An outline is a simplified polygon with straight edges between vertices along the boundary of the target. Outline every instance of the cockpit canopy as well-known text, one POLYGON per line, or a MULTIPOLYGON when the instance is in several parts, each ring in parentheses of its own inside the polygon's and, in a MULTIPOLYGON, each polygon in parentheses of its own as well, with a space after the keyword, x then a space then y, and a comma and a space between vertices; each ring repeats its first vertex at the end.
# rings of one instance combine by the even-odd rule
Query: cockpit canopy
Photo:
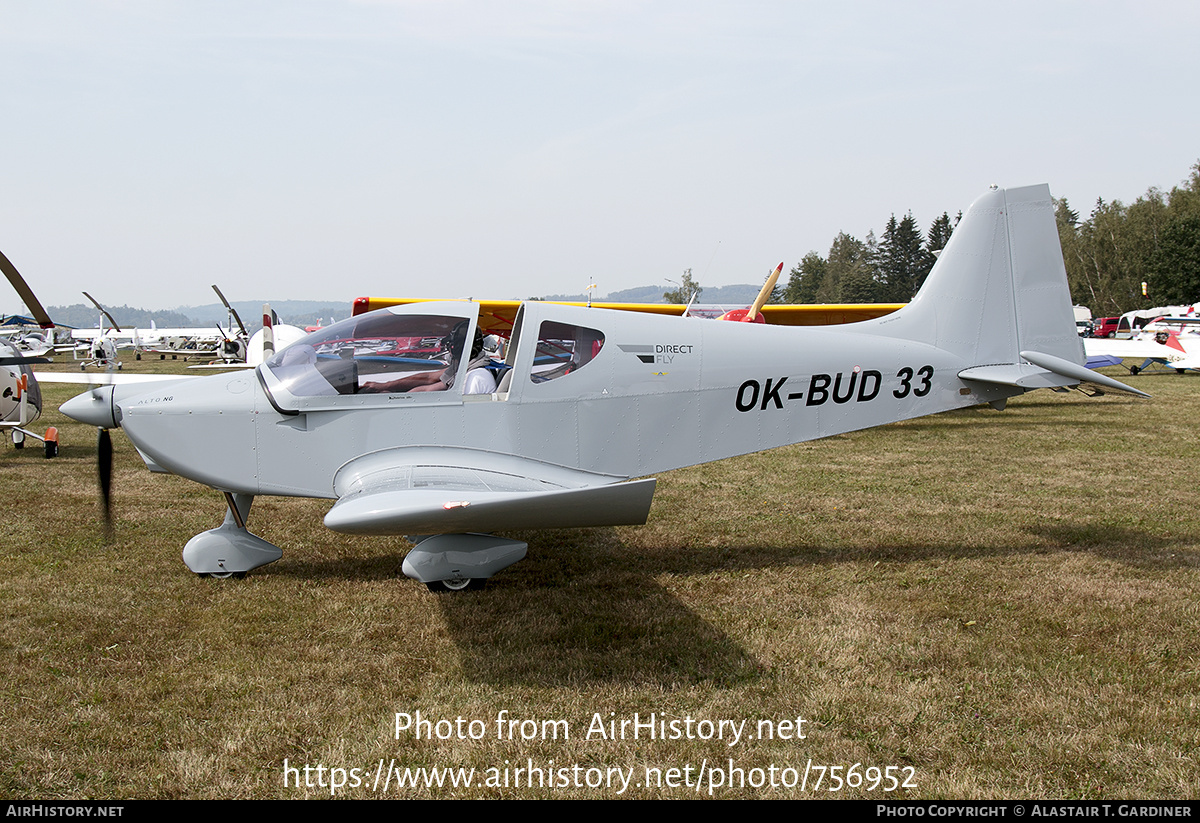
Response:
POLYGON ((408 391, 400 381, 408 377, 407 384, 434 386, 444 389, 453 384, 466 344, 471 325, 470 317, 406 312, 385 309, 345 320, 313 333, 274 355, 263 365, 289 393, 298 397, 327 396, 365 392, 387 392, 408 391))
POLYGON ((431 302, 386 308, 350 318, 317 331, 273 355, 261 368, 262 381, 277 408, 293 410, 342 407, 352 394, 354 407, 382 405, 387 399, 446 402, 469 395, 493 395, 495 400, 506 400, 515 378, 531 388, 573 374, 597 357, 604 345, 605 335, 597 329, 543 316, 549 312, 578 312, 570 307, 538 306, 535 314, 543 315, 529 325, 536 338, 520 343, 527 313, 522 309, 513 325, 503 361, 488 355, 498 353, 485 347, 477 304, 465 302, 431 302))

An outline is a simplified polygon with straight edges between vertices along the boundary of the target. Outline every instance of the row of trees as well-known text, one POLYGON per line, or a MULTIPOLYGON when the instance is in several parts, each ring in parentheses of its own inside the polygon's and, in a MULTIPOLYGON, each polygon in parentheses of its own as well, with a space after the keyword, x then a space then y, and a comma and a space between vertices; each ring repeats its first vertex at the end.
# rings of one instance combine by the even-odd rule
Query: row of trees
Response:
POLYGON ((881 239, 877 240, 873 231, 862 241, 842 231, 834 240, 827 258, 811 251, 792 269, 782 299, 789 303, 907 302, 923 284, 935 261, 935 253, 946 245, 961 213, 953 222, 947 212, 936 219, 924 236, 912 215, 908 213, 898 221, 893 213, 886 226, 881 239))
POLYGON ((1154 186, 1131 204, 1099 199, 1088 218, 1082 221, 1064 198, 1055 202, 1059 233, 1073 299, 1076 303, 1089 306, 1095 316, 1115 315, 1135 309, 1163 305, 1190 304, 1200 300, 1200 162, 1195 163, 1187 180, 1165 193, 1154 186))
MULTIPOLYGON (((1200 162, 1195 163, 1187 180, 1167 193, 1153 187, 1131 205, 1098 200, 1090 216, 1082 222, 1065 198, 1056 201, 1056 216, 1073 302, 1088 306, 1097 317, 1155 305, 1188 304, 1200 300, 1200 162)), ((863 241, 843 232, 835 238, 826 257, 811 251, 792 270, 780 297, 787 303, 908 302, 924 282, 935 261, 935 253, 946 245, 962 213, 952 220, 945 212, 922 234, 911 212, 898 220, 893 214, 878 240, 872 230, 863 241)))

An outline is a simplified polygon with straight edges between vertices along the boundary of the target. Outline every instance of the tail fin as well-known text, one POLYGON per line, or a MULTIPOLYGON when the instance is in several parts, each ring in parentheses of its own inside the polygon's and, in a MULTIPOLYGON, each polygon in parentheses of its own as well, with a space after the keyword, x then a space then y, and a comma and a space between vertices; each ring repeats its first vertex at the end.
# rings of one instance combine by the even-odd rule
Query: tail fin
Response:
POLYGON ((1141 395, 1145 394, 1085 368, 1086 357, 1076 327, 1049 187, 1043 184, 1013 189, 992 189, 976 200, 959 223, 922 288, 910 304, 892 316, 876 321, 881 333, 917 340, 960 355, 968 364, 961 378, 1023 387, 1075 385, 1084 381, 1141 395))
POLYGON ((275 350, 272 319, 273 314, 268 304, 264 304, 262 324, 263 332, 263 360, 265 361, 273 357, 275 350))

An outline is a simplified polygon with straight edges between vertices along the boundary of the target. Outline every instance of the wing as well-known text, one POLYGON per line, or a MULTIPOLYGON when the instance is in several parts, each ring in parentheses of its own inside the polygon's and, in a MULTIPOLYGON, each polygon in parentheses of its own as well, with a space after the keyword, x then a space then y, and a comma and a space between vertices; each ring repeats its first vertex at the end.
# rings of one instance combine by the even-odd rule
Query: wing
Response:
POLYGON ((50 372, 38 371, 34 374, 38 381, 45 383, 69 383, 91 385, 96 386, 105 385, 175 381, 183 379, 190 379, 190 375, 166 374, 148 374, 100 372, 89 373, 85 372, 50 372))
POLYGON ((768 304, 763 306, 761 310, 767 323, 775 325, 833 325, 858 322, 884 316, 902 308, 906 304, 768 304))
POLYGON ((420 446, 384 450, 355 459, 341 468, 334 479, 334 490, 339 499, 325 517, 325 525, 335 531, 358 534, 444 534, 519 529, 564 528, 643 524, 647 519, 656 481, 652 478, 625 483, 622 478, 571 469, 516 456, 463 448, 420 446))
MULTIPOLYGON (((766 323, 776 325, 830 325, 856 322, 884 316, 901 308, 905 304, 768 304, 761 308, 766 323)), ((486 333, 508 336, 513 326, 516 314, 523 301, 471 300, 480 306, 480 323, 486 333)), ((547 301, 558 304, 674 316, 681 316, 688 307, 677 304, 665 304, 547 301)), ((374 298, 362 297, 353 301, 353 314, 357 315, 380 308, 423 302, 433 302, 433 299, 397 298, 374 298)), ((722 312, 714 310, 709 313, 715 316, 722 312)), ((692 306, 693 312, 704 309, 692 306)))
POLYGON ((1175 369, 1180 370, 1196 370, 1200 369, 1200 356, 1190 355, 1179 360, 1171 361, 1170 366, 1175 369))

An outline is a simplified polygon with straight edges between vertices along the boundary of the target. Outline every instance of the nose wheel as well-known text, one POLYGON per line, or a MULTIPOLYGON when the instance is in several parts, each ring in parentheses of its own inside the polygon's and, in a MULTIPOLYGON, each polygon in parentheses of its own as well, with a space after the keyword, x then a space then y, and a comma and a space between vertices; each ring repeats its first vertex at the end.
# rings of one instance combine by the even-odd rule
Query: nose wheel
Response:
POLYGON ((221 579, 245 577, 245 572, 280 559, 282 551, 276 546, 249 532, 245 524, 253 496, 226 493, 227 513, 222 525, 193 537, 184 548, 183 559, 188 568, 200 576, 221 579))

